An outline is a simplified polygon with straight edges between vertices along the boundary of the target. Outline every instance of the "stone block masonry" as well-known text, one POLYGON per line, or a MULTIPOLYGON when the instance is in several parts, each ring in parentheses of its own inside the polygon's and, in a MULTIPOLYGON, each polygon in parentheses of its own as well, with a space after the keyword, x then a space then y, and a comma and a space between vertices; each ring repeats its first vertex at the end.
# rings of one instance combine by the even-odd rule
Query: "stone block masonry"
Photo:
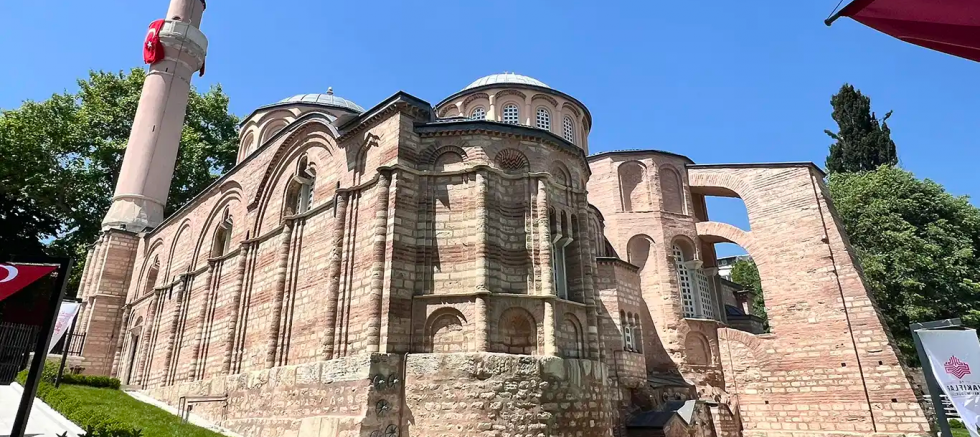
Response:
POLYGON ((85 372, 113 376, 175 406, 182 396, 227 396, 227 402, 198 405, 194 411, 245 436, 280 437, 377 436, 584 437, 630 436, 757 437, 921 434, 929 430, 823 185, 822 176, 811 164, 696 165, 683 155, 649 150, 585 154, 592 117, 580 102, 527 77, 515 83, 475 83, 436 107, 402 92, 367 110, 332 94, 301 96, 261 108, 244 120, 237 165, 174 214, 138 235, 109 225, 89 253, 82 283, 85 372), (754 257, 760 269, 772 333, 753 335, 727 323, 737 289, 720 285, 714 243, 738 243, 754 257), (746 203, 751 230, 709 220, 706 196, 739 197, 746 203), (678 405, 696 406, 677 414, 678 405))

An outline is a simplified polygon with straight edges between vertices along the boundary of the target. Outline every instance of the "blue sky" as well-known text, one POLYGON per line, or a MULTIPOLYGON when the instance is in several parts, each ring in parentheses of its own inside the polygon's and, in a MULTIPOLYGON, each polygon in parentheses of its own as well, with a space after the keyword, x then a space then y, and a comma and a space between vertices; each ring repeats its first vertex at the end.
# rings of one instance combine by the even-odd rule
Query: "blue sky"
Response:
MULTIPOLYGON (((298 93, 324 92, 332 85, 337 93, 368 108, 400 89, 435 103, 483 75, 509 71, 532 76, 583 101, 595 116, 590 141, 593 153, 613 149, 654 148, 685 154, 700 163, 783 161, 813 161, 822 165, 831 141, 822 131, 837 128, 830 117, 829 97, 848 81, 872 97, 877 114, 895 110, 890 123, 903 168, 941 183, 952 193, 980 199, 976 166, 980 159, 980 105, 979 64, 903 43, 844 18, 828 29, 822 22, 838 2, 834 0, 778 2, 582 2, 566 1, 426 2, 223 1, 211 0, 201 28, 211 40, 206 77, 194 80, 200 89, 219 82, 231 99, 231 110, 242 117, 257 107, 298 93)), ((74 81, 92 69, 118 71, 141 65, 141 45, 147 24, 166 13, 167 0, 104 0, 97 2, 38 0, 0 2, 0 45, 8 62, 0 71, 0 108, 16 108, 23 99, 41 100, 58 91, 75 89, 74 81)), ((710 203, 712 218, 747 227, 744 209, 737 200, 710 203)), ((723 247, 719 254, 736 253, 739 248, 723 247)))

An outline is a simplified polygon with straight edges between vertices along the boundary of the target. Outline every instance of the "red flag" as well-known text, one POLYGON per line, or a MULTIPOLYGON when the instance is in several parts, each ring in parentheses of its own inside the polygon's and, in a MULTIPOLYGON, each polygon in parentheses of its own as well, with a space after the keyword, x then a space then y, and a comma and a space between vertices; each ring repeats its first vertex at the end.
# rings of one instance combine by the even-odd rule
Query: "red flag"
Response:
POLYGON ((166 21, 161 19, 152 22, 149 27, 144 41, 143 52, 144 62, 148 64, 156 63, 164 58, 164 47, 160 41, 159 33, 166 21))
POLYGON ((855 0, 840 11, 837 15, 849 17, 865 25, 907 42, 956 56, 980 62, 980 2, 973 0, 855 0))
POLYGON ((57 269, 57 266, 43 265, 0 264, 0 302, 20 290, 57 269))

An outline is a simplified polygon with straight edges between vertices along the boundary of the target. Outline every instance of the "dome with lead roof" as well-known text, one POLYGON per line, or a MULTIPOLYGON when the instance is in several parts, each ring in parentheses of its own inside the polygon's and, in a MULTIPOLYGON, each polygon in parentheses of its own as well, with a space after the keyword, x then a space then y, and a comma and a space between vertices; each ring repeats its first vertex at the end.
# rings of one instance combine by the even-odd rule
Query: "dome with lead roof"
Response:
POLYGON ((462 90, 466 90, 487 85, 502 84, 519 84, 535 86, 546 88, 550 88, 548 85, 536 79, 526 76, 513 73, 505 73, 501 74, 493 74, 478 79, 467 86, 462 90))
POLYGON ((349 110, 360 113, 364 112, 364 108, 349 100, 333 94, 332 88, 329 88, 326 94, 302 94, 293 96, 279 101, 277 104, 292 103, 319 105, 349 110))

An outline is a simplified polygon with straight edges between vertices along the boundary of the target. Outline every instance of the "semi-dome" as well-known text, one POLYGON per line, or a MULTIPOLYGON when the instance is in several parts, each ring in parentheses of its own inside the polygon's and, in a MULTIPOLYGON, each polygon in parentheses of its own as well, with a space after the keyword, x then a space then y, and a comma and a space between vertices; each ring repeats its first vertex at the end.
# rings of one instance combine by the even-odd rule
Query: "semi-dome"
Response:
POLYGON ((494 74, 483 77, 473 82, 464 88, 465 90, 488 85, 499 84, 518 84, 538 86, 546 88, 550 88, 548 85, 536 79, 526 76, 513 73, 505 73, 501 74, 494 74))
POLYGON ((326 94, 300 94, 279 101, 277 104, 288 103, 296 103, 320 105, 351 110, 357 112, 364 112, 364 108, 349 100, 333 94, 332 88, 329 88, 326 94))

